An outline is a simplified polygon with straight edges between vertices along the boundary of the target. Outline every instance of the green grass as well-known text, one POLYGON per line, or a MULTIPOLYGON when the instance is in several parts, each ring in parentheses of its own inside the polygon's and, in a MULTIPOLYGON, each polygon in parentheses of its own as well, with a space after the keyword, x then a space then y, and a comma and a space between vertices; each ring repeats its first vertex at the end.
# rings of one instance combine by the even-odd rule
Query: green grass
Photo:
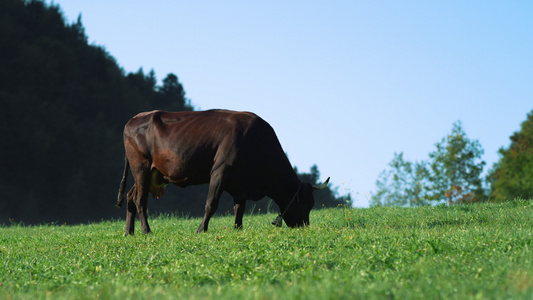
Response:
POLYGON ((515 201, 501 204, 486 204, 446 207, 349 209, 342 208, 311 211, 311 227, 301 229, 277 228, 271 225, 274 215, 245 215, 243 230, 233 230, 231 217, 216 217, 210 222, 209 233, 194 234, 200 220, 164 216, 150 218, 153 234, 122 237, 124 220, 76 226, 20 226, 0 227, 0 299, 174 299, 178 298, 207 299, 420 299, 533 299, 533 201, 515 201))

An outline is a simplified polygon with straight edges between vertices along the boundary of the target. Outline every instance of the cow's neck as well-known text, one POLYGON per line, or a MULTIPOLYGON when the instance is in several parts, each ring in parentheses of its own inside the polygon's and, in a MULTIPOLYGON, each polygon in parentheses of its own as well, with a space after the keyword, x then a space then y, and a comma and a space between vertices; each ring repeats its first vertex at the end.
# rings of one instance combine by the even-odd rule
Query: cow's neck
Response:
POLYGON ((282 211, 286 208, 288 204, 298 190, 301 183, 297 176, 295 172, 292 172, 281 177, 277 181, 271 192, 268 196, 273 199, 274 202, 279 206, 282 211))

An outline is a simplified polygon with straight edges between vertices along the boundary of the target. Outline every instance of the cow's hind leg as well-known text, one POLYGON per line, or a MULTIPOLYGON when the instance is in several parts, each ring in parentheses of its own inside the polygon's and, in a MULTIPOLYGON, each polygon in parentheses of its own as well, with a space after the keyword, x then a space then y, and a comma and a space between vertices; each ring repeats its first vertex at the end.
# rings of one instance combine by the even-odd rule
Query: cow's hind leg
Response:
POLYGON ((198 228, 197 233, 204 232, 208 230, 208 224, 210 219, 214 214, 217 210, 220 197, 223 191, 223 171, 213 172, 211 176, 208 195, 206 203, 204 216, 202 222, 198 228))
POLYGON ((134 233, 135 218, 137 210, 136 207, 134 200, 136 197, 136 185, 135 184, 127 194, 127 204, 126 221, 126 225, 125 229, 124 236, 131 235, 135 234, 134 233))
POLYGON ((235 222, 235 228, 237 229, 241 229, 243 225, 242 224, 243 215, 245 210, 245 206, 246 200, 240 200, 234 199, 234 204, 235 222))
POLYGON ((147 218, 148 220, 147 210, 147 206, 149 190, 148 181, 147 183, 143 185, 142 190, 140 187, 138 192, 135 204, 136 204, 137 210, 141 224, 142 232, 146 234, 151 232, 151 230, 147 218))
MULTIPOLYGON (((130 165, 135 181, 136 190, 135 197, 133 197, 134 202, 141 224, 142 232, 146 234, 151 232, 148 222, 147 217, 147 203, 149 191, 150 179, 150 164, 148 161, 144 161, 135 164, 130 161, 130 165)), ((130 207, 128 204, 128 210, 130 207)))

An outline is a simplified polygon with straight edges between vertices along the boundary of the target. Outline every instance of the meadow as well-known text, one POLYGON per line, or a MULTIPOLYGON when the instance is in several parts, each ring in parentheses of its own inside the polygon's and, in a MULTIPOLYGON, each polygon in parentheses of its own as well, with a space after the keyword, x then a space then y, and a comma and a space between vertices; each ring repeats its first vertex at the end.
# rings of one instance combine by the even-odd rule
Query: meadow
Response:
POLYGON ((146 235, 140 234, 138 220, 136 236, 122 237, 125 220, 108 221, 76 226, 58 225, 25 226, 21 224, 0 227, 0 299, 289 299, 533 299, 533 201, 516 200, 508 203, 410 208, 380 208, 358 209, 344 207, 311 211, 311 226, 299 229, 277 228, 270 224, 276 215, 245 215, 243 230, 234 230, 232 216, 216 216, 210 223, 209 232, 201 234, 194 233, 201 220, 162 215, 150 218, 153 233, 146 235))

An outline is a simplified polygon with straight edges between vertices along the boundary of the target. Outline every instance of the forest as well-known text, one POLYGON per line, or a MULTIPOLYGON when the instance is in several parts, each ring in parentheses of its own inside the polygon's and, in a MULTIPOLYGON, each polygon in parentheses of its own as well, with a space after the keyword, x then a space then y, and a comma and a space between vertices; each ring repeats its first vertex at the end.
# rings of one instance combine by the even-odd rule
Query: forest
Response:
MULTIPOLYGON (((166 74, 159 86, 154 69, 146 72, 142 68, 135 72, 126 72, 103 46, 90 44, 80 17, 72 24, 67 23, 59 5, 38 0, 2 0, 0 5, 0 134, 4 140, 0 149, 0 189, 4 192, 0 202, 0 225, 15 222, 30 224, 55 223, 82 223, 123 217, 125 211, 114 207, 124 164, 123 127, 128 120, 139 112, 157 109, 171 111, 189 111, 195 109, 177 75, 173 73, 166 74)), ((179 216, 198 216, 203 214, 207 190, 206 184, 180 189, 168 186, 165 198, 149 200, 150 214, 175 214, 179 216)), ((315 208, 351 205, 350 195, 339 196, 333 187, 315 193, 315 208)), ((248 204, 248 209, 257 213, 277 210, 277 206, 267 199, 248 204)), ((302 180, 316 184, 320 173, 316 165, 307 173, 297 173, 302 180)), ((217 212, 222 214, 232 210, 228 195, 224 195, 217 212)))

